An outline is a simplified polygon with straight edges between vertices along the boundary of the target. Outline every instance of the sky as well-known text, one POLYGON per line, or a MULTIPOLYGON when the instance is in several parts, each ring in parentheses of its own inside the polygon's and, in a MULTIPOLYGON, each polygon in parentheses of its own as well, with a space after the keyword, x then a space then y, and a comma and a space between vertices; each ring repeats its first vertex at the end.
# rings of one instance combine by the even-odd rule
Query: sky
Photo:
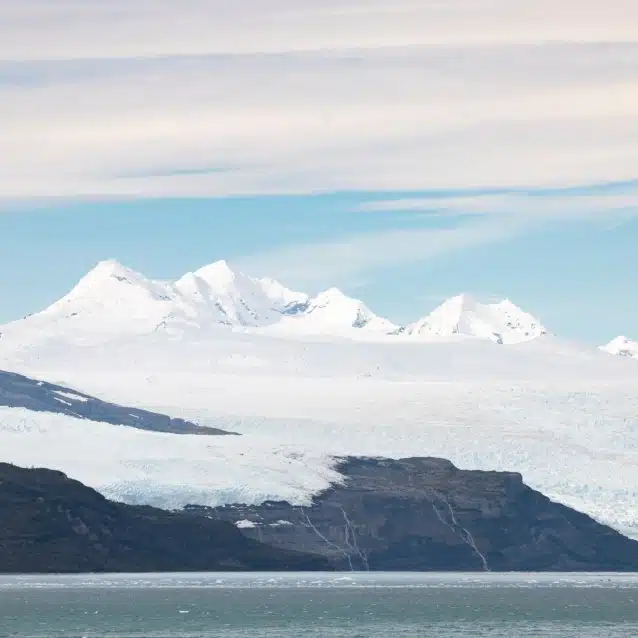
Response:
POLYGON ((37 311, 64 294, 97 261, 112 257, 150 277, 173 278, 222 257, 249 274, 276 277, 288 286, 312 293, 336 285, 398 323, 415 320, 452 295, 465 291, 486 300, 508 297, 563 337, 601 344, 622 333, 638 339, 638 3, 631 0, 487 0, 245 0, 237 4, 220 0, 2 0, 0 16, 0 323, 37 311))

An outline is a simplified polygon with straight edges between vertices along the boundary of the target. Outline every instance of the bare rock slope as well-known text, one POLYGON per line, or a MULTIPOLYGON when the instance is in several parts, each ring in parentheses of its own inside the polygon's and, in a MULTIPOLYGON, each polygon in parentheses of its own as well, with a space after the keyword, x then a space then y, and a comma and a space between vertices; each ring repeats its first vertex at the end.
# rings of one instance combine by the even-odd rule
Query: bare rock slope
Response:
POLYGON ((399 460, 367 458, 348 458, 341 463, 340 470, 346 477, 344 485, 337 485, 315 498, 310 506, 301 509, 284 502, 269 502, 257 507, 227 506, 211 513, 219 519, 234 522, 248 535, 280 548, 294 549, 326 556, 340 569, 403 570, 593 571, 638 571, 638 543, 570 508, 554 502, 524 484, 521 475, 516 473, 460 470, 447 460, 432 458, 411 458, 399 460))
POLYGON ((214 428, 200 426, 191 422, 144 410, 122 406, 104 401, 78 391, 42 381, 35 380, 25 376, 0 370, 0 406, 60 414, 88 420, 132 427, 143 430, 179 434, 226 435, 234 433, 214 428))
POLYGON ((293 551, 269 547, 246 537, 231 523, 146 507, 126 505, 109 501, 93 490, 59 472, 45 469, 26 469, 7 464, 0 464, 0 573, 131 572, 233 570, 314 570, 331 568, 328 561, 320 556, 306 556, 293 551))

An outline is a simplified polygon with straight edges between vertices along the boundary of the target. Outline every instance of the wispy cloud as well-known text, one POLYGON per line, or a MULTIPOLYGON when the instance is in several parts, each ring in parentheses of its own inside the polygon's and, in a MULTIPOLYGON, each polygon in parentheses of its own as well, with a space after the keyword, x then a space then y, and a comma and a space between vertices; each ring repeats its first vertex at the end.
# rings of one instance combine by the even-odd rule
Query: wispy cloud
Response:
POLYGON ((327 285, 330 281, 350 285, 360 276, 373 277, 375 271, 427 261, 477 246, 501 242, 523 234, 544 229, 553 222, 587 221, 602 224, 606 228, 615 227, 638 214, 638 184, 592 186, 582 189, 461 195, 432 193, 428 196, 367 201, 355 207, 354 211, 370 213, 408 212, 422 219, 422 225, 411 228, 360 234, 337 240, 278 249, 245 258, 242 263, 248 269, 256 273, 261 270, 274 273, 286 281, 297 282, 301 285, 327 285), (449 218, 443 227, 432 226, 432 215, 449 218))
POLYGON ((320 288, 334 284, 349 285, 364 275, 372 279, 375 271, 425 261, 476 246, 502 241, 533 228, 536 223, 533 219, 511 217, 507 219, 489 217, 458 224, 448 228, 422 228, 363 233, 331 241, 303 244, 267 251, 237 260, 237 264, 246 272, 257 275, 265 272, 294 286, 320 288))
POLYGON ((598 219, 602 217, 633 216, 638 214, 638 186, 627 188, 625 192, 601 192, 597 191, 577 192, 570 190, 559 193, 548 194, 542 191, 518 193, 514 192, 498 194, 477 194, 462 196, 437 196, 388 199, 364 202, 354 209, 360 212, 425 212, 456 215, 499 215, 532 216, 536 218, 589 218, 598 219))
POLYGON ((509 0, 476 1, 386 0, 247 0, 234 4, 221 0, 152 0, 60 2, 56 0, 3 0, 0 13, 0 200, 62 197, 216 196, 265 193, 559 185, 633 179, 638 165, 638 6, 633 0, 562 0, 537 0, 531 13, 509 0))
POLYGON ((563 0, 559 8, 553 0, 537 0, 529 12, 516 3, 505 0, 444 0, 324 0, 320 3, 309 0, 243 0, 241 4, 218 0, 187 0, 177 3, 172 0, 52 0, 2 0, 2 45, 0 59, 19 60, 149 57, 160 55, 204 55, 214 53, 271 53, 331 49, 482 44, 557 42, 629 42, 636 38, 636 6, 633 0, 563 0))

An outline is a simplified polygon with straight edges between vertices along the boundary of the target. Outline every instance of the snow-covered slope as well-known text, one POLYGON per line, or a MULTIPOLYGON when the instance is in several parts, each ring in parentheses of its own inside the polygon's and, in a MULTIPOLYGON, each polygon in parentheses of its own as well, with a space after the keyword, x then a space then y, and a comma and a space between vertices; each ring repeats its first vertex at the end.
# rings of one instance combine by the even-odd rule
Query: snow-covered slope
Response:
POLYGON ((237 327, 251 327, 269 325, 280 320, 282 312, 288 303, 294 302, 303 303, 306 299, 306 295, 288 290, 280 284, 271 280, 258 280, 232 270, 226 261, 219 261, 187 274, 177 281, 174 287, 184 306, 188 307, 191 315, 197 319, 196 324, 201 327, 214 323, 237 327))
POLYGON ((113 260, 99 262, 65 297, 43 311, 0 328, 4 337, 25 343, 61 338, 75 342, 100 343, 126 335, 140 335, 163 332, 175 338, 183 338, 185 333, 199 333, 221 328, 255 331, 278 336, 323 335, 360 339, 394 338, 397 344, 406 336, 435 340, 459 335, 487 339, 500 344, 514 344, 533 339, 548 333, 539 321, 507 300, 494 304, 482 304, 464 294, 448 300, 422 320, 402 328, 377 315, 361 301, 348 296, 334 287, 315 296, 293 291, 272 279, 251 277, 232 269, 226 261, 219 261, 187 274, 173 282, 151 280, 113 260))
POLYGON ((61 300, 43 312, 0 328, 0 363, 3 368, 129 405, 244 434, 231 440, 208 440, 118 429, 60 416, 27 413, 14 409, 0 410, 0 460, 60 469, 117 499, 173 506, 195 501, 207 504, 280 498, 303 502, 333 479, 334 455, 441 456, 464 468, 520 471, 530 485, 617 528, 638 537, 638 366, 626 357, 612 357, 596 348, 572 344, 548 334, 538 321, 509 302, 483 305, 465 297, 452 299, 422 321, 402 331, 335 289, 314 297, 291 291, 273 280, 249 278, 219 262, 171 282, 154 282, 112 261, 100 264, 61 300))
POLYGON ((153 281, 113 260, 107 260, 99 263, 67 294, 43 311, 0 327, 5 342, 20 344, 25 347, 44 342, 55 341, 78 343, 87 345, 111 341, 134 335, 143 335, 158 330, 163 323, 170 320, 188 320, 193 313, 173 285, 167 282, 153 281))
POLYGON ((614 355, 629 357, 638 359, 638 341, 631 340, 624 336, 620 336, 600 348, 602 350, 614 355))
POLYGON ((186 274, 176 282, 153 281, 113 260, 107 260, 100 263, 79 281, 70 293, 43 311, 5 327, 2 332, 19 335, 22 329, 28 332, 31 326, 51 337, 58 335, 91 335, 105 339, 130 334, 143 334, 183 326, 199 329, 206 329, 216 326, 245 327, 267 325, 280 319, 284 306, 294 300, 302 303, 307 299, 305 295, 293 292, 270 280, 258 280, 233 271, 225 261, 215 262, 195 272, 186 274))
POLYGON ((207 340, 171 340, 161 333, 95 346, 49 344, 14 352, 0 346, 4 366, 118 402, 244 434, 227 440, 140 433, 59 417, 0 410, 0 460, 61 469, 117 499, 171 506, 195 502, 207 504, 280 498, 304 502, 332 478, 334 455, 437 456, 448 458, 461 468, 520 471, 534 488, 638 537, 638 366, 622 357, 612 357, 594 348, 581 348, 550 337, 507 347, 480 338, 448 342, 409 342, 285 339, 225 330, 207 340))
POLYGON ((349 297, 333 288, 314 297, 290 290, 277 281, 266 278, 257 279, 231 269, 227 262, 219 261, 187 274, 174 282, 153 281, 111 259, 99 263, 64 297, 43 311, 0 328, 5 338, 20 341, 27 345, 34 341, 60 338, 76 342, 97 343, 119 338, 125 335, 142 335, 160 331, 182 338, 185 332, 206 332, 216 328, 249 329, 274 327, 277 335, 283 330, 295 334, 307 332, 344 335, 353 330, 371 335, 386 334, 398 329, 392 323, 377 316, 360 301, 349 297))
POLYGON ((51 333, 72 331, 76 332, 111 333, 143 333, 152 329, 166 316, 175 310, 174 295, 170 285, 160 282, 152 281, 113 260, 107 260, 100 263, 79 281, 77 285, 66 295, 43 311, 20 322, 15 322, 14 326, 23 325, 27 328, 32 325, 38 329, 42 329, 48 326, 51 333))
POLYGON ((294 331, 322 333, 343 336, 352 335, 352 330, 361 331, 368 335, 388 335, 398 330, 398 327, 388 320, 376 315, 361 301, 347 296, 338 289, 333 287, 312 298, 290 304, 284 309, 284 320, 280 323, 278 332, 294 331))
POLYGON ((331 482, 341 478, 333 469, 335 462, 324 452, 314 453, 299 446, 278 444, 275 438, 252 436, 247 444, 238 437, 207 437, 149 432, 104 423, 84 421, 67 416, 34 412, 28 410, 0 407, 0 459, 20 466, 59 469, 115 500, 136 504, 149 504, 170 509, 182 507, 190 502, 212 505, 241 502, 259 503, 265 500, 283 498, 293 503, 306 504, 312 494, 327 488, 331 482))
POLYGON ((546 334, 546 330, 538 320, 531 315, 523 311, 507 299, 497 303, 483 305, 468 295, 459 295, 446 301, 425 318, 407 326, 404 330, 405 334, 423 337, 451 337, 456 335, 483 338, 502 344, 513 344, 531 340, 546 334))
POLYGON ((378 341, 290 339, 226 330, 176 340, 160 331, 145 335, 124 335, 101 345, 51 340, 25 348, 0 338, 0 361, 7 368, 118 402, 245 434, 234 441, 213 441, 144 433, 125 433, 110 426, 7 410, 0 412, 0 460, 62 469, 115 498, 173 506, 189 502, 216 503, 267 498, 290 498, 300 502, 325 486, 332 475, 332 457, 352 454, 393 456, 430 455, 447 457, 462 468, 520 470, 532 486, 619 529, 638 536, 638 398, 638 367, 624 357, 611 357, 598 349, 575 346, 550 336, 506 347, 483 338, 434 342, 391 338, 378 341))

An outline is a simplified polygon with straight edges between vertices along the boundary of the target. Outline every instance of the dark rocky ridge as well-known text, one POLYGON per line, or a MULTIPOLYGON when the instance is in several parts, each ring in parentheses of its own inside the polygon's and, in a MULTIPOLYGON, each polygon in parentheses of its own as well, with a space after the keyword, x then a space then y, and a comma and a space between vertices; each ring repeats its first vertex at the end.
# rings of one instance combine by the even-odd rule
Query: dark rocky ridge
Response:
POLYGON ((179 434, 218 435, 226 435, 237 434, 219 429, 201 426, 191 422, 144 410, 117 405, 65 387, 37 380, 11 372, 0 371, 0 406, 29 409, 34 411, 61 414, 73 417, 150 431, 179 434))
POLYGON ((45 469, 25 469, 0 462, 0 573, 128 572, 234 570, 312 570, 331 569, 326 558, 266 546, 245 536, 232 524, 199 516, 168 512, 150 507, 131 506, 109 501, 93 490, 59 472, 45 469))
MULTIPOLYGON (((208 512, 218 519, 233 522, 249 520, 257 526, 243 528, 244 534, 277 547, 319 554, 328 557, 338 569, 403 570, 584 571, 638 571, 638 543, 570 508, 556 503, 525 485, 519 473, 463 471, 444 459, 414 458, 401 460, 348 458, 341 463, 340 472, 346 476, 345 485, 336 485, 319 496, 306 508, 294 507, 285 502, 269 502, 259 506, 228 505, 208 512)), ((202 508, 188 507, 188 511, 201 513, 202 508)))

